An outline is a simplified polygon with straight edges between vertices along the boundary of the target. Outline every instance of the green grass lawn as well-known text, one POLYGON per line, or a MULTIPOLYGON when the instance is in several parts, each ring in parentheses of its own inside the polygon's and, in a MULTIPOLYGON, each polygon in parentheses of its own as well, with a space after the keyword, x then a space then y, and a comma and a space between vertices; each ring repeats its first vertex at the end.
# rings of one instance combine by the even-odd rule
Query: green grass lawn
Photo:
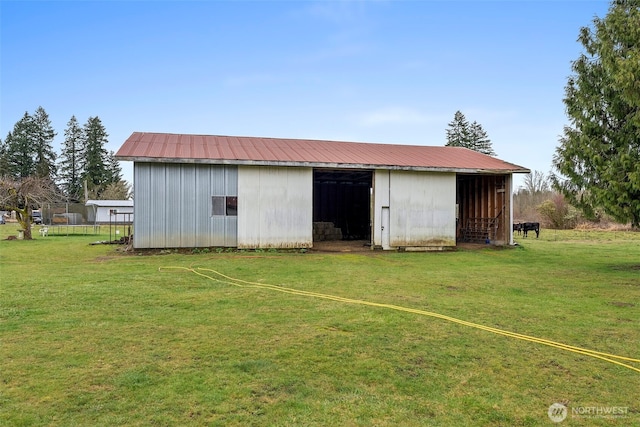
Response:
POLYGON ((183 425, 450 426, 640 425, 640 373, 588 356, 502 336, 422 315, 220 283, 188 272, 158 270, 163 267, 202 267, 244 280, 440 313, 459 319, 613 354, 640 359, 640 232, 542 232, 540 238, 519 239, 519 248, 466 250, 446 253, 290 253, 256 252, 124 254, 111 245, 88 245, 109 236, 36 236, 33 241, 6 241, 4 236, 16 233, 14 224, 0 226, 0 362, 0 425, 16 426, 183 425), (624 407, 626 414, 613 418, 576 416, 570 411, 590 407, 624 407), (570 408, 566 421, 554 425, 546 414, 550 404, 563 401, 570 408))

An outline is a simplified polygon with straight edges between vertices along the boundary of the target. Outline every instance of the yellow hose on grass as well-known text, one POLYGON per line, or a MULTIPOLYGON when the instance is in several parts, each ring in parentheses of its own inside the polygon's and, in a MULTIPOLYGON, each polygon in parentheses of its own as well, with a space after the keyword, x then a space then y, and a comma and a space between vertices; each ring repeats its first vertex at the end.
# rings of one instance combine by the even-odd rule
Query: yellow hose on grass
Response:
POLYGON ((242 280, 225 275, 213 269, 181 267, 160 267, 158 271, 169 270, 180 270, 190 272, 214 281, 239 287, 263 289, 296 295, 323 299, 352 304, 383 308, 406 312, 440 319, 504 336, 545 345, 606 361, 640 373, 640 368, 627 364, 620 361, 640 363, 640 359, 636 359, 587 349, 569 345, 558 342, 499 329, 470 322, 433 312, 416 309, 394 305, 354 299, 278 286, 242 280), (212 273, 213 276, 202 272, 212 273))

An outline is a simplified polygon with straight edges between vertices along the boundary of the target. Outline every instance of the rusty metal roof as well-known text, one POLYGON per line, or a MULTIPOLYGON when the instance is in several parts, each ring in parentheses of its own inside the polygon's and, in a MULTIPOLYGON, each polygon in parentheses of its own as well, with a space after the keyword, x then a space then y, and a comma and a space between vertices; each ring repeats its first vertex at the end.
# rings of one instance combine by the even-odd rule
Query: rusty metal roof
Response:
POLYGON ((457 147, 403 145, 295 139, 227 136, 134 132, 124 143, 116 154, 117 159, 144 162, 197 163, 251 165, 324 167, 335 168, 360 168, 469 172, 516 173, 529 173, 528 169, 469 149, 457 147))

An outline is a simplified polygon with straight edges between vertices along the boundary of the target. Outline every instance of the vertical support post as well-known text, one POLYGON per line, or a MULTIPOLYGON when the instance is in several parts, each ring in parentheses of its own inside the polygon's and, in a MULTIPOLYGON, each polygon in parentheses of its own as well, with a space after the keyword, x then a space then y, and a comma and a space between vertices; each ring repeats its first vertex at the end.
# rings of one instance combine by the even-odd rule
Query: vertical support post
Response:
POLYGON ((509 203, 507 207, 509 213, 508 230, 509 241, 509 245, 514 245, 513 236, 513 192, 512 190, 513 174, 510 174, 505 177, 505 191, 508 191, 509 199, 509 203))

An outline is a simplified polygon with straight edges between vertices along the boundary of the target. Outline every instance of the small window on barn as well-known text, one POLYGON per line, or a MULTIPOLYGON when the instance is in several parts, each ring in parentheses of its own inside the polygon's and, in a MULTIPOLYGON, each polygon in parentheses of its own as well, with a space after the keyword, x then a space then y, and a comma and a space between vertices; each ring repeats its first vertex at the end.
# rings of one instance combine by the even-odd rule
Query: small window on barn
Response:
POLYGON ((223 196, 213 196, 212 199, 212 215, 225 215, 225 197, 223 196))
POLYGON ((226 199, 226 215, 229 216, 237 216, 237 197, 235 196, 227 196, 226 199))
POLYGON ((237 216, 237 196, 212 196, 212 215, 217 216, 237 216))

